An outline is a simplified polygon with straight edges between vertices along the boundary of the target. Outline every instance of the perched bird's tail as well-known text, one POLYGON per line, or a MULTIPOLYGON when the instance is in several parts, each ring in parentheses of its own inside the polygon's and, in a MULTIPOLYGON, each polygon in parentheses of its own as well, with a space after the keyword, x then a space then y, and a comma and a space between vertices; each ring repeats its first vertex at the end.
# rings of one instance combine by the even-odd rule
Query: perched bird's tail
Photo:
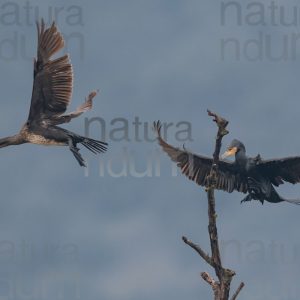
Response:
POLYGON ((275 202, 286 202, 298 205, 300 205, 300 199, 287 199, 283 197, 276 192, 277 195, 276 196, 278 197, 278 201, 275 202))
POLYGON ((282 200, 286 202, 298 205, 300 205, 300 199, 286 199, 281 197, 282 200))
POLYGON ((266 200, 270 202, 276 203, 283 202, 287 202, 293 204, 300 205, 300 199, 287 199, 278 194, 276 190, 273 188, 272 187, 271 196, 269 200, 267 198, 266 200))

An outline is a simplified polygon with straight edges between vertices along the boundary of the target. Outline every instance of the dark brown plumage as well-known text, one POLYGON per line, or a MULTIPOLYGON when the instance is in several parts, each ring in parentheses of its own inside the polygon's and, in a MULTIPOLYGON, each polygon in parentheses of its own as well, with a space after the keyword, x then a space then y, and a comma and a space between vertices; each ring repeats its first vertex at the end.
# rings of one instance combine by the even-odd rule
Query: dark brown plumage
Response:
POLYGON ((58 127, 57 125, 69 122, 74 118, 91 109, 93 99, 97 94, 94 90, 87 98, 85 102, 74 111, 68 114, 63 115, 71 101, 73 84, 73 73, 68 54, 51 61, 52 56, 64 47, 64 40, 61 34, 58 30, 54 22, 47 29, 43 20, 37 24, 38 37, 37 54, 37 59, 34 60, 34 81, 30 109, 28 119, 18 134, 11 137, 0 139, 0 148, 12 145, 16 145, 26 143, 30 143, 46 145, 59 145, 68 146, 81 166, 86 166, 76 144, 80 143, 94 153, 98 153, 106 151, 107 147, 107 143, 84 137, 62 128, 58 127))
MULTIPOLYGON (((300 157, 290 157, 278 159, 266 160, 262 160, 259 155, 253 158, 247 157, 245 147, 242 143, 237 140, 233 140, 231 144, 228 148, 227 155, 235 155, 235 161, 231 162, 223 160, 219 160, 217 180, 215 186, 216 189, 223 190, 230 193, 236 191, 249 194, 241 202, 248 201, 253 199, 261 201, 278 202, 285 201, 296 204, 300 204, 300 200, 295 200, 285 199, 278 194, 272 185, 278 186, 286 181, 293 184, 300 182, 300 157)), ((154 123, 154 129, 157 134, 158 142, 164 151, 168 154, 172 161, 176 162, 182 173, 199 185, 203 186, 207 186, 207 176, 211 169, 213 159, 202 155, 197 155, 183 149, 176 148, 164 141, 161 135, 161 124, 159 121, 154 123)))

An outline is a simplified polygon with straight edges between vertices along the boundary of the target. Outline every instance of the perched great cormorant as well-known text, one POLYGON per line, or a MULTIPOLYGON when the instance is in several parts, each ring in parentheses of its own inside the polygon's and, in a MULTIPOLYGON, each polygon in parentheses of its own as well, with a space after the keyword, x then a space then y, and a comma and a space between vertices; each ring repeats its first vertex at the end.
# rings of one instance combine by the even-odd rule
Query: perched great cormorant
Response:
POLYGON ((69 148, 81 166, 85 166, 85 163, 76 145, 80 143, 94 153, 98 153, 106 151, 107 147, 107 143, 84 137, 62 128, 58 127, 57 125, 69 122, 74 118, 91 109, 92 107, 92 100, 97 92, 92 92, 83 104, 78 107, 76 111, 63 115, 71 101, 73 82, 73 77, 72 66, 70 62, 68 54, 53 60, 50 59, 53 55, 64 47, 64 40, 61 34, 58 30, 54 22, 49 28, 45 28, 44 20, 37 24, 38 38, 37 57, 34 61, 34 79, 30 110, 27 122, 24 124, 19 133, 13 136, 0 139, 0 148, 12 145, 17 145, 25 143, 29 143, 45 145, 56 145, 69 146, 69 148))
MULTIPOLYGON (((295 204, 300 204, 300 199, 286 199, 280 196, 276 191, 274 187, 284 183, 284 181, 294 184, 300 182, 300 157, 290 157, 278 159, 264 160, 258 155, 253 158, 246 156, 246 150, 244 144, 235 139, 231 143, 219 162, 217 180, 215 184, 215 189, 223 190, 230 193, 236 191, 249 194, 240 202, 255 200, 259 200, 263 204, 264 200, 269 202, 276 203, 284 201, 295 204), (223 160, 224 158, 235 154, 235 161, 231 162, 223 160)), ((164 141, 161 135, 161 124, 159 121, 154 123, 154 129, 157 134, 159 143, 162 148, 177 165, 185 176, 202 186, 207 186, 207 176, 211 169, 213 159, 208 157, 191 153, 184 149, 176 148, 164 141)))

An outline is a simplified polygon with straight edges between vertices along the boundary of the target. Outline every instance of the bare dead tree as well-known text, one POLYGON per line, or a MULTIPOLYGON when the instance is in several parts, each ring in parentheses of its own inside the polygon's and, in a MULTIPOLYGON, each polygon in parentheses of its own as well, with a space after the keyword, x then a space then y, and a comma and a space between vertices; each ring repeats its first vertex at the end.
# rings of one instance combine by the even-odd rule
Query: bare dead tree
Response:
MULTIPOLYGON (((214 122, 216 122, 218 129, 213 157, 213 163, 207 179, 207 185, 206 189, 208 202, 208 213, 209 223, 208 228, 211 250, 211 255, 207 254, 199 245, 195 244, 184 236, 182 237, 183 241, 197 252, 215 271, 218 281, 217 281, 206 272, 202 272, 201 276, 212 288, 215 300, 228 300, 229 298, 231 281, 235 273, 234 271, 223 267, 219 247, 218 233, 216 221, 217 215, 215 209, 215 195, 214 197, 215 184, 217 179, 219 159, 219 154, 220 154, 222 138, 229 133, 226 128, 228 124, 227 120, 208 110, 208 115, 212 117, 214 122)), ((241 282, 238 288, 231 298, 231 300, 235 300, 244 286, 244 282, 241 282)))

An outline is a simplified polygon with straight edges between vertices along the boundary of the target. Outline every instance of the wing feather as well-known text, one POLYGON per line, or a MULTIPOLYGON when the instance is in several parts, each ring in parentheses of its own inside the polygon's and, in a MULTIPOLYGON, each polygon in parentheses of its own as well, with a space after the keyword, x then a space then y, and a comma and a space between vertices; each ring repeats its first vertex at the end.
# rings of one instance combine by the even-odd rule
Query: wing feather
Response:
MULTIPOLYGON (((158 120, 158 122, 154 122, 154 129, 157 134, 158 141, 164 152, 168 154, 172 161, 176 162, 178 167, 182 170, 180 171, 191 180, 202 186, 206 186, 206 179, 210 172, 212 164, 212 159, 201 155, 197 155, 182 149, 176 148, 164 141, 161 135, 161 124, 158 120)), ((245 193, 247 192, 247 184, 246 179, 243 178, 237 173, 233 163, 228 162, 224 161, 220 161, 219 163, 218 178, 217 176, 216 188, 222 190, 226 191, 230 193, 236 190, 245 193)))
POLYGON ((49 28, 45 29, 45 24, 42 19, 41 23, 37 23, 38 38, 37 59, 34 63, 34 79, 32 96, 30 110, 28 120, 39 119, 50 119, 56 116, 63 114, 66 110, 71 100, 73 84, 73 74, 72 67, 68 54, 53 60, 50 60, 53 55, 64 47, 64 40, 61 34, 58 30, 54 22, 52 24, 49 28))
POLYGON ((294 157, 290 157, 277 159, 263 160, 259 161, 258 167, 263 174, 268 177, 275 186, 279 186, 279 185, 284 183, 284 181, 295 184, 300 182, 300 157, 296 156, 294 157))

